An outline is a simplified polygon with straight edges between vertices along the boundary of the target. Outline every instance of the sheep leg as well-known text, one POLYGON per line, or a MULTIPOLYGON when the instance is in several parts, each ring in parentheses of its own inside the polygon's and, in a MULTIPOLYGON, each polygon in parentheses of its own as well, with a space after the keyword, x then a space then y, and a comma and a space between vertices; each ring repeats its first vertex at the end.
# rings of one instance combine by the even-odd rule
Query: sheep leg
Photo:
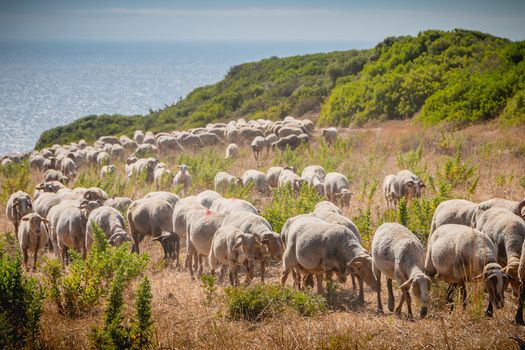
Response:
POLYGON ((409 292, 407 290, 405 298, 407 306, 408 312, 408 317, 411 321, 413 318, 413 316, 411 302, 411 297, 409 292))
POLYGON ((38 251, 40 247, 39 246, 39 242, 37 239, 37 241, 34 253, 34 259, 33 268, 33 272, 36 272, 37 268, 36 267, 37 263, 38 251))
POLYGON ((355 275, 353 274, 351 274, 352 286, 352 287, 354 291, 356 290, 356 286, 355 275))
POLYGON ((193 265, 193 252, 188 249, 187 256, 188 262, 188 266, 190 274, 192 280, 195 280, 194 276, 193 265))
POLYGON ((322 283, 323 279, 323 275, 322 273, 318 273, 317 275, 316 273, 317 286, 317 290, 318 294, 323 294, 324 292, 323 284, 322 283))
MULTIPOLYGON (((281 276, 281 282, 282 286, 284 286, 286 282, 290 271, 288 269, 284 269, 281 276)), ((295 272, 293 271, 292 270, 292 274, 295 275, 295 272)), ((295 281, 295 277, 294 275, 294 279, 295 281)), ((294 286, 295 288, 295 284, 294 282, 294 286)))
POLYGON ((358 299, 359 303, 363 305, 365 304, 364 293, 364 286, 362 278, 359 276, 357 276, 357 279, 359 287, 359 294, 358 299))
POLYGON ((197 255, 197 260, 196 258, 198 268, 197 269, 197 277, 200 277, 202 274, 203 270, 203 266, 202 255, 198 254, 197 255))
POLYGON ((523 325, 525 324, 523 318, 523 307, 525 299, 525 285, 521 283, 520 288, 520 293, 518 299, 518 306, 515 318, 515 322, 519 325, 523 325))
POLYGON ((460 286, 461 290, 462 300, 462 305, 464 311, 466 309, 467 301, 467 292, 466 287, 464 283, 463 282, 460 286))
POLYGON ((313 276, 312 274, 307 274, 304 279, 304 288, 308 288, 309 287, 313 289, 314 285, 314 281, 313 276))
MULTIPOLYGON (((383 313, 383 308, 381 300, 381 272, 377 270, 374 271, 376 277, 378 281, 377 300, 377 312, 381 314, 383 313)), ((352 281, 354 276, 352 274, 352 281)), ((354 288, 355 290, 355 285, 354 288)))
POLYGON ((485 312, 485 316, 488 317, 492 318, 493 316, 493 304, 491 299, 489 297, 489 303, 485 312))
POLYGON ((392 284, 392 279, 388 278, 387 278, 387 282, 388 300, 388 308, 390 312, 393 312, 394 310, 395 301, 394 296, 392 284))
POLYGON ((399 316, 401 315, 402 307, 405 301, 407 292, 406 294, 404 291, 401 295, 401 298, 398 306, 395 311, 395 314, 399 316))
POLYGON ((23 251, 24 266, 26 270, 26 272, 29 272, 28 261, 28 253, 27 248, 24 248, 23 251))
POLYGON ((265 259, 261 260, 260 264, 261 276, 261 283, 264 283, 265 273, 265 260, 263 260, 265 259))
POLYGON ((454 310, 453 295, 457 285, 455 284, 450 284, 448 288, 447 287, 446 298, 447 305, 448 303, 450 307, 451 312, 452 311, 454 310))

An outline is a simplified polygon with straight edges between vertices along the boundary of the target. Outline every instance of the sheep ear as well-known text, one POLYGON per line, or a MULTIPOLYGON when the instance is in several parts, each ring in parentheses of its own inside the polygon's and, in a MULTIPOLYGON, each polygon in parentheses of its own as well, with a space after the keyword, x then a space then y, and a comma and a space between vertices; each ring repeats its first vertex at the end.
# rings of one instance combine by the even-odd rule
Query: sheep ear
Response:
POLYGON ((406 185, 409 187, 415 186, 414 185, 414 181, 409 181, 405 183, 407 184, 406 185))
POLYGON ((22 218, 22 221, 29 221, 30 219, 30 218, 26 216, 22 218))
POLYGON ((518 278, 515 276, 511 275, 507 273, 504 273, 504 277, 506 277, 509 282, 511 281, 515 282, 519 282, 519 278, 518 278))
POLYGON ((358 256, 351 260, 348 264, 349 267, 353 268, 357 268, 361 266, 366 261, 366 257, 362 256, 358 256))
POLYGON ((49 223, 49 221, 47 219, 43 218, 42 217, 41 222, 45 223, 49 223))
MULTIPOLYGON (((156 237, 151 240, 156 241, 160 241, 158 242, 162 241, 163 237, 161 236, 163 235, 156 237)), ((110 237, 110 241, 114 236, 114 235, 110 237)))
POLYGON ((400 286, 400 288, 403 292, 407 292, 410 288, 412 286, 413 278, 410 278, 400 286))
POLYGON ((236 242, 234 246, 233 247, 234 250, 239 249, 241 247, 243 238, 242 237, 238 237, 236 240, 236 242))

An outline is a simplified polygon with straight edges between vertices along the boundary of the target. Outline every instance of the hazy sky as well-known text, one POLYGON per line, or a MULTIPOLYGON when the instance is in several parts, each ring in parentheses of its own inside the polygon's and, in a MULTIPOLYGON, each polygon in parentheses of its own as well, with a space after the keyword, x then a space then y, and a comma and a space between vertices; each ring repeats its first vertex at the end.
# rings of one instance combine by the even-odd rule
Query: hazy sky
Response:
POLYGON ((349 0, 345 1, 315 0, 248 1, 233 0, 223 1, 133 0, 129 1, 117 0, 0 0, 0 39, 64 39, 187 40, 324 40, 377 42, 387 36, 413 34, 426 29, 450 29, 459 27, 478 30, 516 40, 525 40, 525 0, 477 0, 421 0, 417 1, 401 0, 363 1, 349 0))

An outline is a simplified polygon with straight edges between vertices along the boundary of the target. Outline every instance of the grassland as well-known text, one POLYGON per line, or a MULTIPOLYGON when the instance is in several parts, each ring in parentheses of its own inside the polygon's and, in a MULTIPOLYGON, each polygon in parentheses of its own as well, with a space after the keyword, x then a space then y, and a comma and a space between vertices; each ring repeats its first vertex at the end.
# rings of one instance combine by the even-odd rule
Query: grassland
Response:
MULTIPOLYGON (((355 221, 368 244, 375 229, 384 221, 395 220, 404 222, 425 242, 433 210, 439 201, 450 198, 466 198, 478 202, 497 196, 516 200, 525 197, 525 143, 523 139, 525 127, 503 128, 496 122, 474 125, 456 132, 443 126, 426 129, 411 121, 392 121, 360 129, 341 129, 342 138, 333 149, 315 140, 309 146, 279 155, 264 157, 257 164, 248 148, 242 148, 238 160, 223 161, 223 148, 206 149, 196 154, 162 158, 171 168, 181 161, 189 165, 195 180, 193 192, 212 187, 213 175, 221 169, 240 176, 245 169, 256 168, 263 170, 278 164, 295 165, 300 172, 305 165, 320 164, 328 171, 340 171, 349 177, 354 196, 349 207, 343 213, 355 221), (379 189, 384 176, 403 168, 411 169, 424 179, 428 186, 421 200, 408 205, 407 214, 403 215, 387 209, 379 189)), ((151 255, 145 273, 151 281, 153 296, 154 348, 217 349, 277 348, 298 349, 430 348, 509 349, 517 346, 510 336, 524 336, 525 331, 512 323, 517 301, 509 294, 505 308, 496 312, 493 320, 482 317, 487 300, 478 285, 469 285, 469 304, 465 312, 459 308, 450 313, 444 303, 445 284, 435 283, 432 289, 433 299, 428 319, 412 321, 391 314, 379 315, 375 314, 375 295, 366 290, 366 306, 358 305, 350 283, 334 286, 329 297, 328 311, 311 317, 303 317, 289 309, 256 322, 233 320, 229 317, 222 284, 211 292, 198 281, 192 281, 188 273, 162 263, 162 253, 157 243, 146 240, 142 251, 151 255)), ((72 319, 59 313, 54 303, 49 298, 45 300, 41 321, 40 343, 46 349, 71 348, 90 349, 89 335, 92 324, 101 324, 104 316, 104 301, 79 318, 72 319)), ((123 164, 119 164, 116 178, 98 181, 98 170, 93 168, 81 169, 74 186, 100 185, 111 195, 123 195, 138 198, 153 190, 155 186, 124 182, 123 164)), ((251 200, 275 226, 288 216, 307 210, 315 198, 307 191, 299 198, 304 205, 288 206, 284 195, 261 198, 241 190, 228 193, 251 200)), ((2 170, 0 177, 1 195, 0 232, 13 231, 5 216, 5 201, 9 193, 21 189, 32 193, 32 187, 41 180, 42 175, 19 168, 2 170)), ((123 295, 131 309, 138 284, 135 280, 123 295)), ((269 283, 279 282, 280 267, 274 264, 269 270, 269 283)), ((47 263, 42 262, 39 271, 31 275, 44 282, 42 270, 47 263)), ((126 311, 126 319, 132 315, 126 311)))

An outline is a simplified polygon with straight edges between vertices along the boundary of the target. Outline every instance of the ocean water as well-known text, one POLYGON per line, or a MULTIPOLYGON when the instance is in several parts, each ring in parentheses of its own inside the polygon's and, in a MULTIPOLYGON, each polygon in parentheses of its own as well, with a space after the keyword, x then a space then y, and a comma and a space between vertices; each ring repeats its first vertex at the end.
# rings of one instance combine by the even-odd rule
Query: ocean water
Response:
POLYGON ((0 153, 31 150, 41 133, 50 128, 68 123, 80 117, 96 114, 121 114, 128 115, 143 114, 173 103, 197 87, 221 81, 231 66, 272 56, 282 57, 300 54, 371 47, 374 43, 332 42, 301 42, 297 43, 281 42, 32 42, 21 42, 0 42, 0 153))

